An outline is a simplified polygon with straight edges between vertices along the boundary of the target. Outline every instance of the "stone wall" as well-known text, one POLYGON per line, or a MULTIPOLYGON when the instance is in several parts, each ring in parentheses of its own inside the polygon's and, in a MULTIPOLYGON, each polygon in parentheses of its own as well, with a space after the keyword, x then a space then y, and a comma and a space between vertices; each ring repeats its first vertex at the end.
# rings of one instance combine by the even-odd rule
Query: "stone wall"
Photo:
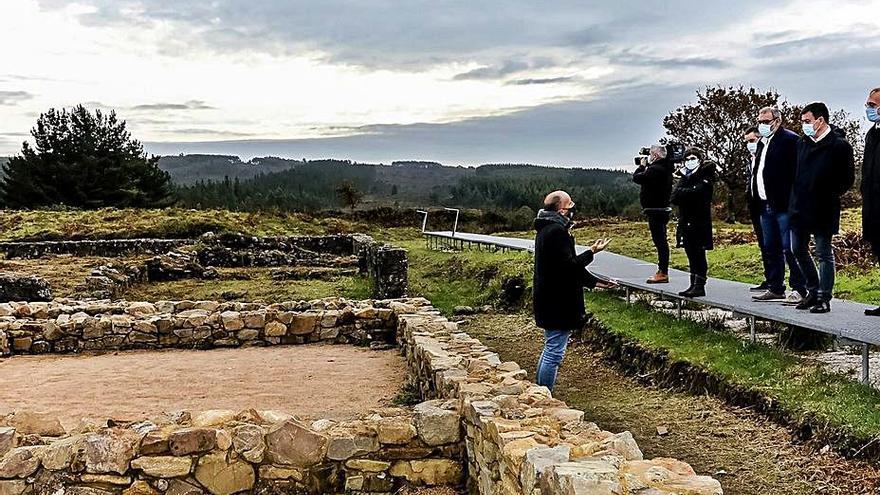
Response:
POLYGON ((308 424, 288 414, 272 411, 209 411, 197 414, 183 412, 139 423, 86 424, 69 433, 55 420, 21 412, 0 420, 0 495, 43 493, 157 495, 258 493, 389 494, 405 485, 455 485, 465 480, 471 494, 721 495, 721 484, 709 477, 696 475, 688 464, 669 458, 645 460, 630 432, 611 433, 584 419, 584 413, 553 397, 549 391, 526 380, 526 372, 513 362, 502 362, 497 355, 442 316, 424 298, 356 302, 332 299, 273 305, 246 305, 224 308, 211 302, 182 302, 95 304, 61 303, 0 306, 15 321, 42 322, 76 314, 113 318, 142 322, 164 312, 172 321, 192 322, 182 328, 200 328, 215 314, 226 332, 223 314, 238 330, 268 328, 270 321, 283 324, 286 336, 301 318, 308 318, 311 335, 338 324, 348 310, 355 320, 377 321, 390 328, 407 360, 408 379, 426 400, 412 408, 387 408, 373 411, 356 420, 340 422, 321 420, 308 424), (289 324, 277 318, 284 312, 294 313, 289 324), (324 326, 325 318, 335 319, 333 325, 324 326))
POLYGON ((52 291, 47 282, 43 278, 36 276, 5 272, 0 272, 0 301, 20 300, 39 301, 48 301, 52 299, 52 291))
POLYGON ((336 299, 265 304, 204 301, 114 302, 82 302, 62 299, 47 303, 0 303, 0 353, 18 354, 65 353, 84 351, 106 351, 130 349, 191 348, 205 349, 221 347, 260 346, 325 342, 387 347, 395 345, 395 315, 386 302, 358 302, 336 299))
POLYGON ((505 494, 700 495, 719 495, 723 492, 719 482, 707 476, 698 476, 688 464, 674 459, 660 458, 645 460, 630 432, 611 433, 584 419, 584 413, 553 397, 549 390, 525 380, 526 374, 515 362, 502 362, 496 354, 437 314, 399 315, 398 337, 400 346, 407 357, 410 377, 424 396, 458 401, 462 414, 467 456, 469 492, 485 495, 505 494))
POLYGON ((115 257, 143 253, 159 254, 196 242, 190 239, 113 239, 62 241, 10 242, 0 242, 0 252, 4 252, 6 259, 21 258, 29 259, 42 257, 49 255, 68 254, 78 256, 115 257))

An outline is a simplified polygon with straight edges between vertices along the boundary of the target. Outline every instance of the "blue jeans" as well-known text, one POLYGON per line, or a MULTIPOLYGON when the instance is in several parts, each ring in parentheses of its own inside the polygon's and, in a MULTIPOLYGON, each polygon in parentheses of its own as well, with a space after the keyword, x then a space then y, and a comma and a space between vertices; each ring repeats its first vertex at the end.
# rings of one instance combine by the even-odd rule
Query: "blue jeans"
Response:
POLYGON ((539 360, 536 372, 536 382, 538 385, 545 386, 552 391, 555 384, 558 369, 563 359, 571 331, 572 330, 544 330, 544 347, 539 360))
POLYGON ((785 294, 785 264, 789 266, 789 283, 792 289, 802 294, 806 294, 806 285, 804 277, 792 251, 788 212, 775 212, 768 203, 764 202, 761 209, 760 217, 761 227, 763 232, 762 259, 764 263, 765 275, 770 290, 778 294, 785 294))
POLYGON ((832 299, 835 276, 835 260, 831 242, 832 234, 813 234, 816 255, 819 267, 818 273, 809 248, 811 235, 807 232, 791 229, 791 241, 793 251, 806 282, 806 287, 810 294, 816 295, 822 301, 828 301, 832 299))

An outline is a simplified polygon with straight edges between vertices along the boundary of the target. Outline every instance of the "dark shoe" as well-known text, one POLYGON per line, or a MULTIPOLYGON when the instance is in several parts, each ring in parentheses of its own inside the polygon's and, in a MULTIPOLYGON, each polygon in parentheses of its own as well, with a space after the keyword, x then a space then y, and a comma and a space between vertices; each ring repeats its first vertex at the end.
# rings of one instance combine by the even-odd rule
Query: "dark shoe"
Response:
POLYGON ((646 280, 646 283, 651 284, 655 284, 668 283, 669 279, 668 274, 658 271, 650 278, 646 280))
POLYGON ((679 293, 680 296, 691 298, 698 297, 702 297, 706 295, 705 291, 705 287, 707 279, 704 277, 698 276, 694 276, 694 280, 693 285, 689 289, 679 293))
POLYGON ((801 310, 809 310, 819 302, 817 296, 813 294, 808 294, 800 303, 795 306, 796 309, 801 310))
POLYGON ((865 315, 868 316, 880 316, 880 307, 873 309, 866 309, 865 311, 865 315))
POLYGON ((767 281, 765 279, 760 285, 751 287, 749 290, 752 292, 763 292, 769 290, 769 285, 767 281))
POLYGON ((688 294, 693 290, 695 282, 695 275, 691 274, 690 277, 690 283, 687 289, 684 290, 678 293, 678 295, 684 297, 688 297, 688 294))
POLYGON ((751 297, 755 301, 767 302, 768 301, 784 301, 786 298, 785 294, 776 293, 768 290, 762 294, 751 297))
POLYGON ((820 301, 811 308, 810 309, 810 313, 818 314, 827 313, 831 311, 830 303, 827 301, 820 301))

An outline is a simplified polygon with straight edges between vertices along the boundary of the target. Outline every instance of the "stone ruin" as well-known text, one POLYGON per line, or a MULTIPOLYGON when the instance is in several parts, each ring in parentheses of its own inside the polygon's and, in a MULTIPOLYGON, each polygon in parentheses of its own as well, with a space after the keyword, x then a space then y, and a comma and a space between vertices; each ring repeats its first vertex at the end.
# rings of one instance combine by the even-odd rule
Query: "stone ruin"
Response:
POLYGON ((14 273, 0 272, 0 301, 18 300, 19 301, 48 301, 52 299, 53 295, 48 283, 40 277, 14 273))
POLYGON ((352 421, 318 420, 307 424, 290 412, 256 410, 181 412, 135 422, 106 421, 66 431, 56 419, 22 411, 0 419, 0 495, 49 494, 125 495, 266 493, 391 494, 406 486, 466 486, 471 494, 510 494, 721 495, 721 484, 709 477, 696 475, 688 464, 669 458, 646 460, 631 434, 606 432, 542 388, 526 380, 526 372, 513 362, 507 362, 446 319, 423 298, 355 301, 330 299, 272 304, 220 303, 208 301, 167 301, 155 303, 102 303, 61 300, 48 303, 0 304, 0 335, 7 353, 66 352, 87 348, 261 346, 326 341, 397 347, 407 360, 407 381, 423 401, 412 407, 381 408, 352 421))
MULTIPOLYGON (((20 258, 30 259, 53 255, 116 257, 147 253, 156 255, 142 263, 112 263, 98 267, 74 290, 77 298, 105 299, 122 297, 127 289, 134 284, 191 278, 213 279, 218 276, 217 268, 274 267, 272 278, 278 280, 346 276, 356 273, 370 278, 375 298, 396 298, 405 296, 407 288, 407 250, 383 244, 366 235, 285 236, 259 237, 236 234, 215 235, 208 233, 197 239, 143 239, 21 242, 0 242, 0 250, 7 259, 20 258)), ((2 290, 7 284, 0 285, 0 301, 38 301, 51 299, 51 295, 26 290, 28 277, 19 276, 20 281, 10 286, 8 298, 2 290)))

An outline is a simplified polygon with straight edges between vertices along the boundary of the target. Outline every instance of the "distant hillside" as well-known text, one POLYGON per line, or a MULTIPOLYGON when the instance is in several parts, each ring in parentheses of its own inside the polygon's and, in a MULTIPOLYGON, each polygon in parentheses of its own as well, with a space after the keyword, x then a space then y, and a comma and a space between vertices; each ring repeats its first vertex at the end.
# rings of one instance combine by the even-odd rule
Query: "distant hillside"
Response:
POLYGON ((362 164, 337 160, 304 161, 257 158, 245 164, 235 157, 201 156, 188 160, 164 161, 159 164, 175 177, 189 177, 189 181, 178 180, 177 194, 183 206, 198 208, 216 207, 240 210, 276 209, 289 210, 316 210, 340 207, 337 189, 344 183, 351 183, 362 196, 361 207, 392 206, 454 206, 484 209, 514 210, 523 207, 536 209, 544 195, 555 189, 565 189, 575 197, 581 211, 591 215, 617 215, 633 208, 637 201, 637 189, 627 172, 599 169, 557 168, 523 164, 496 164, 477 167, 449 167, 433 162, 395 162, 391 165, 362 164), (261 173, 271 167, 287 168, 277 172, 261 173), (210 171, 210 163, 219 166, 222 172, 210 171), (220 179, 191 179, 195 177, 215 177, 222 175, 220 179))
POLYGON ((287 170, 303 163, 299 161, 269 157, 263 158, 256 158, 248 162, 243 162, 238 156, 218 155, 196 155, 165 156, 160 159, 159 168, 169 172, 174 182, 178 184, 190 184, 201 181, 220 181, 227 177, 244 179, 251 178, 257 175, 287 170))

